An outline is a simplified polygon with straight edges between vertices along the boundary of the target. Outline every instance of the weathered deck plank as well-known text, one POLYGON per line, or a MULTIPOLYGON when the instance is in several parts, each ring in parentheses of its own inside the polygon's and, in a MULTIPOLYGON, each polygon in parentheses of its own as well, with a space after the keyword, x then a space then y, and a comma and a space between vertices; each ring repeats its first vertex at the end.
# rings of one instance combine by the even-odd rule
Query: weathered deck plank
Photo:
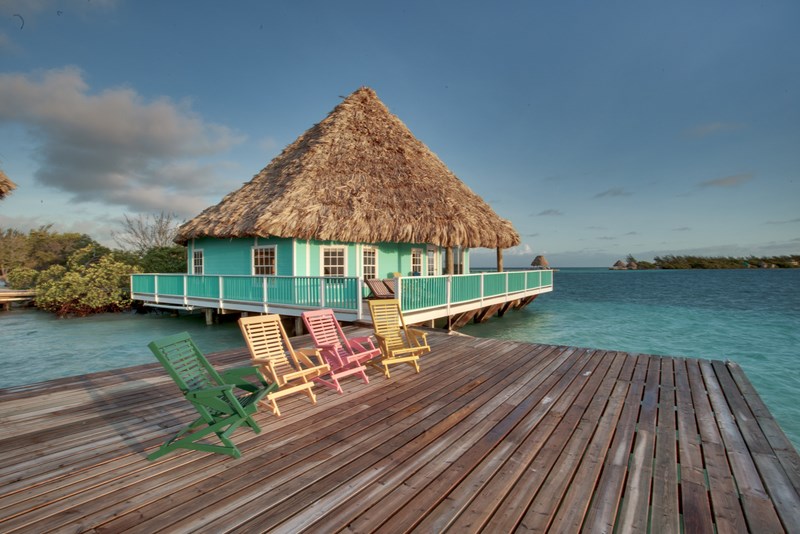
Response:
MULTIPOLYGON (((175 532, 266 531, 360 532, 584 531, 734 532, 797 531, 800 523, 800 458, 737 364, 479 339, 430 333, 432 352, 421 360, 422 372, 399 368, 390 381, 371 371, 369 384, 347 379, 343 396, 318 386, 318 405, 311 405, 306 397, 286 398, 281 419, 264 410, 257 414, 261 435, 240 428, 233 437, 244 456, 238 459, 182 450, 151 463, 144 456, 195 416, 160 367, 154 364, 0 390, 0 409, 0 531, 149 532, 168 529, 175 532)), ((212 355, 214 364, 223 367, 248 363, 243 349, 212 355)))

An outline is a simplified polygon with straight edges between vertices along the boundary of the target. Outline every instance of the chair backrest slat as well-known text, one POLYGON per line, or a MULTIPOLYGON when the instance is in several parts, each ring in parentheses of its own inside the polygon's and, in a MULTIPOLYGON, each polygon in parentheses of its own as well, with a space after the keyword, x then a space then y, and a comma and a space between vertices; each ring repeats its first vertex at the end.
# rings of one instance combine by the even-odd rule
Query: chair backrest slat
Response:
POLYGON ((303 312, 302 316, 310 335, 316 346, 337 344, 345 345, 344 335, 332 310, 328 309, 323 309, 311 311, 303 312))
POLYGON ((269 360, 280 374, 291 372, 294 368, 287 357, 286 350, 292 351, 282 327, 279 314, 242 318, 238 321, 254 360, 259 361, 269 360))
POLYGON ((221 378, 199 350, 186 331, 175 335, 151 342, 148 346, 165 368, 181 389, 185 392, 212 387, 223 383, 221 378))
POLYGON ((400 308, 398 299, 387 299, 383 300, 369 301, 369 306, 375 332, 385 338, 388 346, 392 347, 404 345, 404 343, 401 332, 405 327, 400 308))

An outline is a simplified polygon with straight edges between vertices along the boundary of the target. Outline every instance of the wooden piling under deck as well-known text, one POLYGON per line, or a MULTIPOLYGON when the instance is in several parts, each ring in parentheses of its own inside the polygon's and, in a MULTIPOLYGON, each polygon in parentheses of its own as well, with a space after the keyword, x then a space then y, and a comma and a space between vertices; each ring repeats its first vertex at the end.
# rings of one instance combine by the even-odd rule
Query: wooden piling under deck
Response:
MULTIPOLYGON (((305 395, 284 400, 280 419, 264 408, 257 416, 261 434, 240 428, 233 437, 244 455, 241 459, 184 450, 150 463, 145 456, 196 415, 161 367, 153 364, 0 390, 0 532, 155 532, 260 532, 397 532, 550 531, 557 532, 797 532, 800 528, 800 458, 737 364, 502 341, 430 332, 431 353, 422 357, 420 374, 407 367, 394 368, 389 381, 371 369, 369 385, 354 378, 343 381, 344 395, 317 386, 318 403, 313 406, 305 395)), ((221 368, 248 363, 243 349, 214 354, 209 359, 221 368)), ((296 347, 307 345, 308 337, 293 338, 296 347)))

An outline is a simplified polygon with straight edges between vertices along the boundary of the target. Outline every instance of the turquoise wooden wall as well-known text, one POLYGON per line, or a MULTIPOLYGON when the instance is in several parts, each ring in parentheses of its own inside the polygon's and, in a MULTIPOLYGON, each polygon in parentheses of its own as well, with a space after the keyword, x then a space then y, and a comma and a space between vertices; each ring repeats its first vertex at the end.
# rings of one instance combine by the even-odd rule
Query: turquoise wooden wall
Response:
MULTIPOLYGON (((204 274, 252 275, 252 248, 256 246, 276 246, 277 274, 281 276, 321 276, 321 263, 322 246, 343 246, 347 248, 346 265, 346 276, 361 276, 361 267, 360 248, 356 244, 327 241, 303 240, 288 238, 269 237, 271 238, 248 238, 226 239, 202 238, 191 241, 187 247, 187 272, 191 272, 191 258, 195 249, 202 249, 204 256, 204 274)), ((378 277, 388 278, 398 271, 403 277, 412 275, 411 254, 413 248, 422 249, 423 258, 427 257, 425 244, 391 243, 366 244, 378 250, 378 277)), ((439 248, 439 275, 444 265, 445 259, 444 250, 439 248)), ((468 253, 465 258, 465 273, 469 272, 469 258, 468 253)), ((423 275, 428 273, 425 267, 423 275)))

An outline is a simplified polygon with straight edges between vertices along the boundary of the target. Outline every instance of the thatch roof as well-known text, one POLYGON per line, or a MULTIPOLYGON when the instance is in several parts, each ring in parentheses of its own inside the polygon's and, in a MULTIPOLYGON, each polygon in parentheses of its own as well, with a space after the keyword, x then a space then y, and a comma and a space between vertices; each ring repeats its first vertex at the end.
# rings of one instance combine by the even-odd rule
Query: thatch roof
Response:
POLYGON ((12 182, 2 170, 0 170, 0 199, 5 198, 10 192, 16 188, 16 184, 12 182))
POLYGON ((545 257, 542 255, 537 255, 534 259, 531 264, 531 266, 538 267, 548 268, 549 264, 545 257))
POLYGON ((378 98, 373 90, 362 87, 344 100, 321 122, 312 127, 286 148, 249 182, 181 227, 176 242, 183 243, 198 237, 229 238, 233 237, 272 236, 368 243, 387 242, 428 243, 443 246, 506 248, 520 244, 519 236, 509 221, 499 217, 490 206, 458 179, 378 98))

